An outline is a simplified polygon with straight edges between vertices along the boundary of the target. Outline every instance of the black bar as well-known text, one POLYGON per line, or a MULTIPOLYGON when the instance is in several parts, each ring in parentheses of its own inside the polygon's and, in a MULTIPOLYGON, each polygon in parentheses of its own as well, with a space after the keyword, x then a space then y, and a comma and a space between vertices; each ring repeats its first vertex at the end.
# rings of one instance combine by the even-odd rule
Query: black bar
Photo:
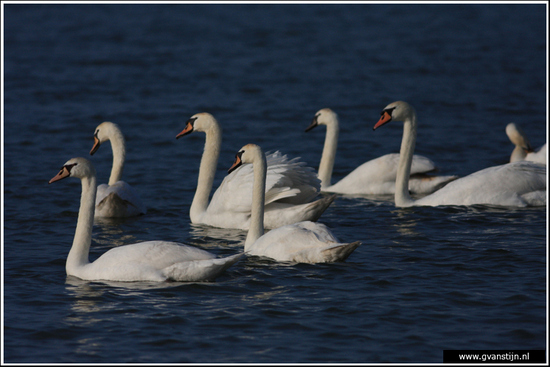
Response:
POLYGON ((545 363, 547 362, 545 350, 443 350, 443 363, 508 363, 545 363))

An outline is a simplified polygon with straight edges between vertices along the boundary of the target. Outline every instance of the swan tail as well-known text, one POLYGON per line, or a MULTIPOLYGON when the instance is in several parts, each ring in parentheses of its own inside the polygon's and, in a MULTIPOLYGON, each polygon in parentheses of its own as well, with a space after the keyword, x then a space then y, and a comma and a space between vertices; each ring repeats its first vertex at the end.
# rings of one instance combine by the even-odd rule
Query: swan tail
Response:
POLYGON ((303 220, 310 220, 308 221, 316 222, 324 212, 332 203, 336 199, 337 195, 333 193, 332 195, 324 197, 316 201, 315 201, 308 205, 308 211, 310 212, 310 216, 306 219, 303 220))
POLYGON ((521 195, 521 197, 525 202, 528 206, 546 206, 546 202, 547 202, 546 198, 547 194, 546 190, 537 190, 539 191, 534 191, 521 195))
POLYGON ((174 281, 187 282, 192 282, 213 281, 242 257, 245 253, 240 253, 238 254, 222 258, 216 258, 212 259, 188 261, 175 264, 163 270, 163 272, 167 279, 174 281))
POLYGON ((356 242, 335 245, 322 251, 322 254, 326 262, 335 262, 342 261, 346 260, 349 256, 361 243, 360 241, 354 241, 356 242))

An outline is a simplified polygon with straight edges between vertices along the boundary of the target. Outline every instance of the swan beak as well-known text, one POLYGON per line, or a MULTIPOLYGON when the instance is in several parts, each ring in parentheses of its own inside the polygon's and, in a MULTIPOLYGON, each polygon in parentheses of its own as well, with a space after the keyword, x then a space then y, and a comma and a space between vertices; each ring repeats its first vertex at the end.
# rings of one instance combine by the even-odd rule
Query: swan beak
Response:
POLYGON ((242 165, 241 152, 238 152, 236 156, 233 165, 229 168, 228 173, 229 174, 242 165))
POLYGON ((316 116, 311 123, 305 130, 305 132, 307 132, 318 126, 317 117, 318 116, 316 116))
POLYGON ((49 182, 49 184, 54 183, 52 182, 58 181, 67 177, 70 176, 70 171, 64 166, 57 175, 52 178, 49 182))
POLYGON ((194 128, 193 125, 193 124, 188 121, 184 130, 177 134, 176 139, 178 139, 183 136, 192 133, 194 128))
POLYGON ((98 150, 100 146, 100 142, 98 138, 94 134, 94 144, 90 152, 90 155, 92 155, 98 150))
POLYGON ((378 122, 377 122, 373 128, 373 130, 375 130, 379 127, 391 121, 392 118, 390 113, 387 111, 383 111, 381 117, 378 122))
POLYGON ((534 149, 529 145, 525 146, 527 147, 523 147, 523 148, 526 153, 530 153, 534 152, 534 149))

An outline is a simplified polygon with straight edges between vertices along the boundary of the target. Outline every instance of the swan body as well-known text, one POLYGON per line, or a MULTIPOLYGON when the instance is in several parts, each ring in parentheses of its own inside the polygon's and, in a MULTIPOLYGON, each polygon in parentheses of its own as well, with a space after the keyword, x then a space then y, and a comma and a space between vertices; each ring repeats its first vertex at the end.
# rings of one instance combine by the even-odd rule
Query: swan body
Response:
POLYGON ((237 153, 235 161, 229 172, 244 164, 252 163, 254 171, 254 181, 252 189, 252 210, 250 226, 245 242, 244 251, 251 255, 268 257, 278 261, 302 263, 319 263, 343 261, 359 246, 361 242, 345 243, 340 243, 328 228, 323 224, 310 221, 302 221, 297 223, 289 224, 271 230, 265 234, 263 222, 264 214, 264 203, 267 165, 265 156, 260 147, 254 144, 248 144, 237 153))
POLYGON ((531 146, 526 136, 523 132, 521 128, 514 123, 509 123, 506 127, 506 133, 510 140, 515 146, 510 158, 510 162, 522 161, 523 160, 536 162, 544 164, 547 164, 546 151, 546 143, 535 151, 531 146))
MULTIPOLYGON (((399 154, 388 154, 368 161, 359 166, 335 184, 331 184, 331 180, 337 147, 339 131, 339 122, 337 114, 329 108, 324 108, 317 112, 312 122, 306 130, 306 132, 320 125, 326 125, 326 136, 318 174, 321 181, 321 191, 345 194, 358 194, 375 195, 394 194, 399 154)), ((426 174, 436 170, 434 163, 424 156, 414 155, 413 158, 409 183, 409 190, 414 193, 421 194, 428 194, 440 188, 449 182, 455 179, 459 176, 435 176, 426 174)))
POLYGON ((113 164, 108 184, 102 184, 98 186, 97 191, 95 217, 131 217, 146 214, 147 210, 144 204, 135 190, 127 183, 121 180, 125 158, 125 140, 119 128, 116 124, 106 121, 97 126, 94 135, 94 144, 89 155, 93 155, 99 148, 102 143, 110 140, 113 154, 113 164))
POLYGON ((81 178, 82 188, 81 201, 73 244, 67 258, 66 267, 67 275, 77 277, 84 280, 127 281, 212 281, 240 258, 244 254, 239 254, 223 258, 218 258, 213 254, 198 248, 173 242, 161 241, 150 241, 113 248, 103 254, 93 262, 89 262, 89 250, 91 245, 96 193, 96 173, 92 163, 84 158, 74 158, 65 163, 58 174, 48 182, 52 183, 67 177, 81 178))
MULTIPOLYGON (((248 229, 251 212, 251 197, 246 193, 252 188, 253 176, 252 166, 245 164, 226 176, 209 201, 221 147, 222 130, 215 118, 210 113, 197 113, 187 121, 186 128, 175 137, 178 138, 196 131, 204 132, 206 136, 205 148, 201 159, 197 188, 190 209, 190 218, 192 223, 224 228, 248 229)), ((334 200, 334 196, 326 197, 313 201, 320 191, 320 181, 312 169, 296 158, 290 159, 278 152, 269 155, 267 159, 268 168, 267 173, 265 200, 265 227, 270 228, 276 228, 283 225, 305 220, 316 221, 326 209, 334 200)))
POLYGON ((404 122, 404 130, 400 153, 400 158, 396 183, 395 202, 396 206, 403 207, 418 205, 432 206, 445 205, 473 205, 478 204, 521 207, 546 205, 546 166, 533 162, 521 161, 487 168, 453 181, 437 191, 415 201, 410 197, 407 186, 416 139, 417 121, 416 113, 413 107, 405 102, 399 101, 389 104, 382 112, 382 116, 373 128, 375 129, 393 120, 404 122))

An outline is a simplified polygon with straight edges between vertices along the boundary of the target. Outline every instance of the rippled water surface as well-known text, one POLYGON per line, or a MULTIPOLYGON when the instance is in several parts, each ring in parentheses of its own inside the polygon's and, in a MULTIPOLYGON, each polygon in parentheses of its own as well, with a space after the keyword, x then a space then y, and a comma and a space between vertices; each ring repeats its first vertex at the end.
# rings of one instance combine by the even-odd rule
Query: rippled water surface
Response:
MULTIPOLYGON (((181 241, 225 256, 240 251, 246 232, 190 225, 189 214, 205 137, 199 133, 175 140, 189 116, 202 111, 211 112, 225 129, 215 186, 219 185, 239 148, 248 142, 301 158, 317 170, 324 138, 324 127, 304 133, 316 111, 327 106, 339 113, 341 130, 333 180, 338 180, 364 161, 399 150, 402 131, 401 123, 371 131, 383 107, 396 100, 406 100, 416 107, 420 121, 416 152, 434 159, 442 174, 464 175, 508 160, 513 147, 503 131, 508 122, 520 124, 535 148, 546 142, 546 13, 546 5, 414 5, 410 4, 192 5, 98 5, 4 4, 4 267, 4 362, 13 363, 201 362, 206 363, 334 362, 349 363, 388 362, 441 362, 444 349, 546 349, 547 208, 450 207, 398 209, 390 197, 338 197, 320 218, 344 242, 359 240, 363 243, 344 263, 309 265, 282 264, 255 257, 245 258, 212 283, 123 284, 82 281, 65 277, 65 260, 74 236, 81 186, 75 178, 48 186, 47 182, 70 157, 89 156, 94 128, 106 119, 119 124, 127 140, 127 158, 123 178, 140 192, 149 209, 147 215, 132 219, 95 222, 90 260, 114 246, 155 239, 181 241)), ((108 179, 112 156, 108 144, 92 157, 100 184, 108 179)))

